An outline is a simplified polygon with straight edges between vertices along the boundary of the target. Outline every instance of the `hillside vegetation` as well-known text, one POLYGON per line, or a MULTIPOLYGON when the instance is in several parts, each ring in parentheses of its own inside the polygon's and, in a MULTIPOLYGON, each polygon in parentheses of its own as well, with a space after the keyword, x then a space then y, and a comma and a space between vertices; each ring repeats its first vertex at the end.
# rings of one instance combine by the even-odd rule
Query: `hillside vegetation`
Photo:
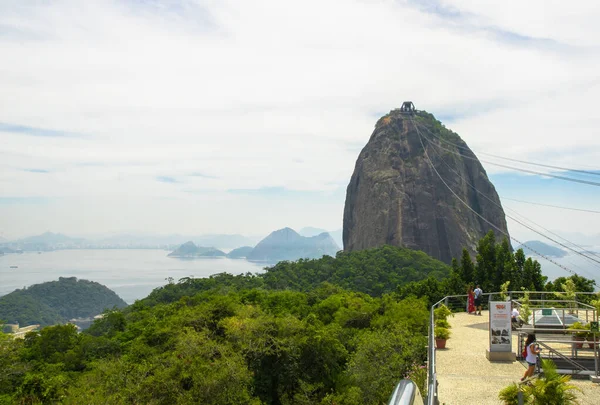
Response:
POLYGON ((22 326, 34 324, 39 324, 43 326, 64 323, 73 318, 88 317, 99 314, 107 308, 123 308, 128 305, 113 291, 98 283, 85 280, 79 280, 74 277, 66 278, 62 277, 57 281, 48 282, 34 285, 28 288, 16 290, 0 298, 0 320, 10 323, 18 322, 22 326))
MULTIPOLYGON (((313 404, 332 404, 349 405, 385 403, 397 382, 408 375, 424 390, 428 311, 429 301, 439 294, 464 293, 467 284, 476 276, 484 286, 494 287, 497 282, 512 281, 518 286, 536 286, 545 282, 537 262, 525 258, 521 250, 512 255, 507 243, 495 244, 493 235, 488 235, 478 246, 477 262, 473 263, 468 254, 449 268, 421 253, 389 246, 314 260, 280 263, 261 274, 230 275, 220 274, 204 279, 185 278, 155 290, 146 298, 122 310, 108 311, 85 332, 78 334, 72 325, 51 326, 29 334, 22 340, 0 342, 0 404, 25 403, 100 404, 266 404, 270 405, 313 404)), ((593 282, 580 278, 572 282, 593 289, 593 282)), ((553 286, 560 288, 566 281, 553 286)))

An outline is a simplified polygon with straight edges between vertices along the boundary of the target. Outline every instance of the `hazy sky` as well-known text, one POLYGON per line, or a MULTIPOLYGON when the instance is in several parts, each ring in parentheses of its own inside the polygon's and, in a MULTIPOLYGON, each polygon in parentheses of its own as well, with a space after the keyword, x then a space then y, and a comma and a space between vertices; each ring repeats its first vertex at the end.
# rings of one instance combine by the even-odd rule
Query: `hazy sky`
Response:
MULTIPOLYGON (((600 2, 543 0, 489 2, 478 0, 236 0, 22 1, 0 0, 0 237, 19 237, 49 230, 74 235, 133 231, 153 233, 225 233, 264 234, 287 225, 297 229, 310 225, 333 230, 341 227, 345 191, 358 154, 368 139, 378 118, 407 100, 432 113, 460 135, 476 151, 582 169, 600 168, 599 102, 600 98, 600 2)), ((521 175, 483 163, 503 197, 600 210, 600 188, 521 175)), ((600 234, 600 215, 534 207, 506 200, 502 203, 552 230, 600 234)), ((511 223, 512 235, 524 238, 530 233, 511 223)))

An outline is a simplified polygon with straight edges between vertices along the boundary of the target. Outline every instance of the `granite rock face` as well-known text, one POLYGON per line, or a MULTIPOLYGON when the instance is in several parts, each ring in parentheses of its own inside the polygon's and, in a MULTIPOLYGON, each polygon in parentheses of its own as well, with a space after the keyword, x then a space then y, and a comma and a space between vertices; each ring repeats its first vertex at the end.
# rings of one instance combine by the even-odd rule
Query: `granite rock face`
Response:
POLYGON ((446 128, 430 114, 423 112, 408 114, 394 110, 379 120, 367 144, 360 153, 347 190, 343 222, 344 251, 353 251, 385 245, 402 246, 422 251, 448 264, 453 257, 460 258, 463 246, 474 256, 476 244, 489 230, 493 230, 499 240, 506 236, 489 224, 486 220, 508 234, 505 215, 496 191, 478 159, 459 136, 446 128), (468 204, 472 211, 458 199, 468 204))

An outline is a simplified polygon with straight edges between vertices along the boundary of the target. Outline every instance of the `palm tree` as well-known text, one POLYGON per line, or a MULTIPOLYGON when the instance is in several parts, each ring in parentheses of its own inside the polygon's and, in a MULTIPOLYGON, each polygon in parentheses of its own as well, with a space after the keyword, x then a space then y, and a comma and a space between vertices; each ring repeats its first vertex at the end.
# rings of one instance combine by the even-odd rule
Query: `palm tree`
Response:
POLYGON ((554 362, 548 359, 542 359, 543 377, 534 380, 530 386, 524 387, 525 396, 530 396, 536 405, 568 405, 579 404, 575 392, 581 390, 573 384, 569 384, 572 376, 566 375, 560 375, 556 370, 556 366, 554 362))

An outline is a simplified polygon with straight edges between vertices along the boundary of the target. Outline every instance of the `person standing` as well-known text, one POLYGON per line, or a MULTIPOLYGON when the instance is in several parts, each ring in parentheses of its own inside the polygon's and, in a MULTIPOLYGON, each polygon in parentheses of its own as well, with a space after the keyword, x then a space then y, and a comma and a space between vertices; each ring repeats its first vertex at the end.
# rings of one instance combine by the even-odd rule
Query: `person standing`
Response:
POLYGON ((468 293, 467 310, 468 314, 474 313, 475 312, 474 295, 473 287, 471 286, 469 286, 468 293))
POLYGON ((474 305, 475 307, 478 311, 477 315, 482 315, 481 310, 482 312, 482 301, 481 303, 483 292, 479 285, 478 284, 476 288, 474 291, 474 305))
POLYGON ((528 367, 525 373, 521 379, 523 382, 527 377, 532 377, 535 371, 535 367, 537 362, 537 357, 541 350, 536 343, 536 339, 535 334, 528 334, 525 344, 526 348, 526 360, 528 367))

